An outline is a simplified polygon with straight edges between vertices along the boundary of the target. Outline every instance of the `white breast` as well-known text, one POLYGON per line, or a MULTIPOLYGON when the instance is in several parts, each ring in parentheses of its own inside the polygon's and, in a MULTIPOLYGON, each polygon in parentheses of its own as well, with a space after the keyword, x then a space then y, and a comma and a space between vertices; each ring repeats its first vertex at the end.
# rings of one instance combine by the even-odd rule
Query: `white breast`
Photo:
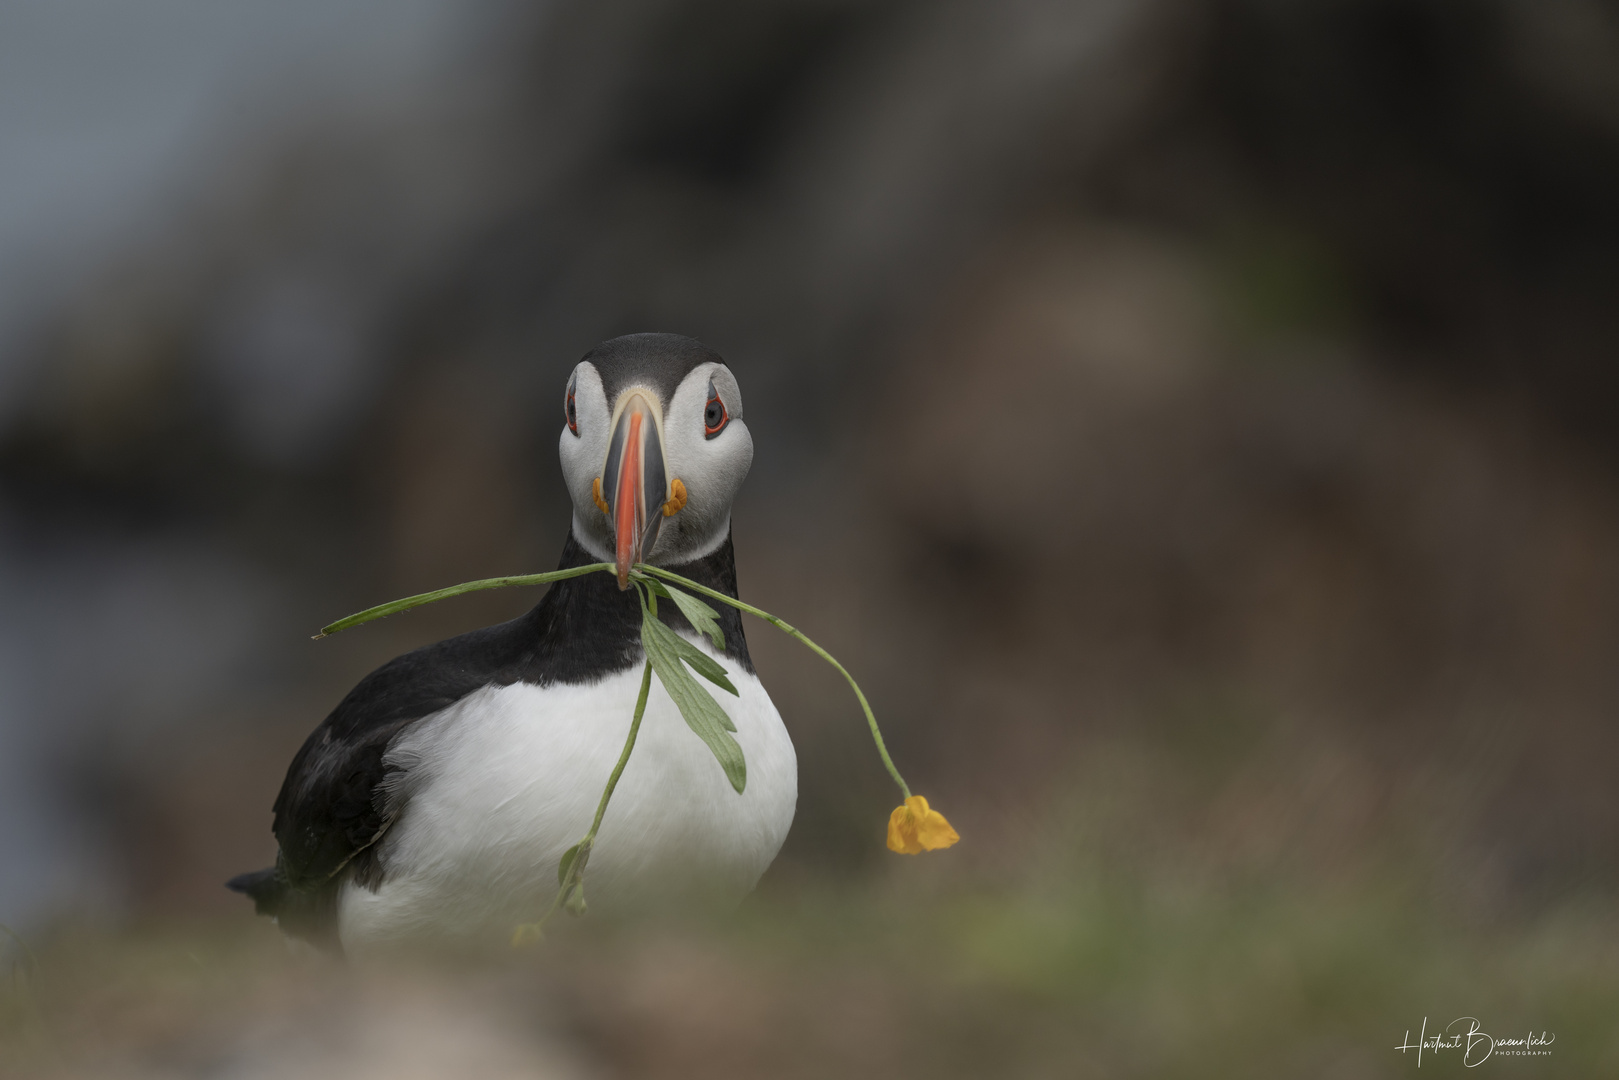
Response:
MULTIPOLYGON (((486 687, 414 726, 389 754, 418 762, 408 779, 412 793, 403 814, 383 840, 385 879, 375 892, 349 881, 339 895, 339 932, 345 948, 353 951, 409 937, 501 937, 545 911, 556 894, 558 860, 587 830, 629 729, 642 676, 640 666, 588 685, 486 687)), ((636 747, 603 820, 586 876, 586 897, 592 909, 655 906, 698 892, 733 903, 751 890, 786 838, 796 807, 796 756, 781 718, 758 679, 717 654, 740 693, 737 698, 716 689, 714 696, 734 722, 747 765, 746 791, 737 795, 706 745, 692 732, 655 676, 636 747)))

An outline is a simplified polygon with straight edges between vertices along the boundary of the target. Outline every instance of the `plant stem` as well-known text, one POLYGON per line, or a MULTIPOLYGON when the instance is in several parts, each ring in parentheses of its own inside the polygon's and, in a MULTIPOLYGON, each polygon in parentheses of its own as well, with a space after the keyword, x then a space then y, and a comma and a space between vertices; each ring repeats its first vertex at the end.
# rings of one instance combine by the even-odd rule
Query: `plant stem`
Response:
POLYGON ((560 884, 559 891, 546 911, 536 922, 518 927, 514 937, 514 944, 527 939, 529 932, 537 939, 543 927, 560 906, 564 904, 573 890, 582 886, 585 867, 609 802, 635 745, 649 695, 652 672, 650 661, 644 667, 643 677, 629 732, 622 752, 608 780, 590 828, 580 842, 572 849, 574 856, 560 884))
POLYGON ((770 613, 666 570, 639 562, 635 567, 637 571, 657 576, 680 585, 689 590, 705 595, 765 620, 799 641, 832 665, 849 683, 863 710, 878 752, 889 773, 907 799, 912 795, 907 785, 894 764, 888 752, 873 712, 865 696, 856 682, 848 672, 833 656, 791 625, 770 613))
POLYGON ((635 745, 649 695, 652 672, 652 667, 649 660, 644 667, 643 677, 630 729, 620 757, 609 779, 600 801, 590 829, 580 844, 581 851, 593 843, 611 797, 635 745))
POLYGON ((367 622, 436 601, 475 591, 513 586, 545 584, 594 572, 615 569, 611 563, 596 563, 583 566, 537 574, 511 576, 478 580, 397 600, 370 608, 327 625, 314 638, 318 639, 367 622))

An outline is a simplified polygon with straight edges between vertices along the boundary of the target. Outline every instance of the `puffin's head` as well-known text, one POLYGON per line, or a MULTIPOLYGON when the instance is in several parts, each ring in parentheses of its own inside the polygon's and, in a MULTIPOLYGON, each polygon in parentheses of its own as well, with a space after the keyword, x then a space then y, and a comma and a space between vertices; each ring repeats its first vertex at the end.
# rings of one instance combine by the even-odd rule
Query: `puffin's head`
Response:
POLYGON ((717 550, 729 533, 731 504, 750 467, 753 449, 736 380, 719 355, 694 339, 672 334, 643 333, 614 338, 595 347, 577 365, 567 383, 560 459, 574 507, 574 533, 581 544, 601 560, 616 563, 621 589, 628 587, 629 568, 638 560, 667 566, 691 561, 717 550))

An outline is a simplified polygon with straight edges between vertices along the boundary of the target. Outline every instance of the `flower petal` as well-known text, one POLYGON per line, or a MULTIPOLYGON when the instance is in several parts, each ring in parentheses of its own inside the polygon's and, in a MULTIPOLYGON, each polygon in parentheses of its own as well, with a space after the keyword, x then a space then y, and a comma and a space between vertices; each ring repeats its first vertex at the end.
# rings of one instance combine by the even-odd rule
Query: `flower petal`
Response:
POLYGON ((940 812, 931 809, 924 797, 914 795, 907 798, 905 804, 895 809, 890 816, 887 841, 889 849, 901 854, 916 854, 923 851, 947 848, 959 841, 959 836, 940 812))
POLYGON ((959 841, 959 836, 942 814, 930 807, 924 796, 911 796, 906 803, 914 818, 916 840, 922 850, 933 850, 947 848, 959 841))
POLYGON ((917 854, 923 850, 917 834, 917 824, 911 809, 903 804, 891 813, 888 829, 887 844, 890 850, 903 854, 917 854))
POLYGON ((918 830, 918 841, 925 850, 936 850, 950 847, 959 841, 959 835, 940 812, 930 810, 922 821, 918 830))

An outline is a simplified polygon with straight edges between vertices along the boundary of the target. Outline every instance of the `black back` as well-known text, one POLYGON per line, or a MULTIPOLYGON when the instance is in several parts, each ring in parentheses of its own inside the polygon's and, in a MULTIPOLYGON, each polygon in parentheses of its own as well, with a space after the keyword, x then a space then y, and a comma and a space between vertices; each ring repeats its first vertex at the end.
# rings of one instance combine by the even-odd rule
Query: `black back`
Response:
MULTIPOLYGON (((536 607, 514 620, 454 637, 400 656, 367 675, 313 732, 292 761, 274 808, 273 831, 281 846, 276 868, 233 878, 229 887, 252 896, 260 913, 275 915, 285 931, 336 949, 335 903, 345 868, 361 883, 375 888, 383 876, 376 843, 405 807, 404 764, 384 757, 405 728, 486 686, 591 682, 642 663, 639 602, 634 590, 620 592, 613 574, 595 573, 554 583, 536 607)), ((669 569, 734 598, 737 594, 732 542, 728 535, 721 548, 703 559, 669 569)), ((739 611, 715 602, 726 643, 725 655, 748 673, 753 673, 739 611)), ((597 561, 570 535, 557 568, 565 569, 597 561)), ((675 629, 692 629, 673 604, 660 604, 659 617, 675 629)))

